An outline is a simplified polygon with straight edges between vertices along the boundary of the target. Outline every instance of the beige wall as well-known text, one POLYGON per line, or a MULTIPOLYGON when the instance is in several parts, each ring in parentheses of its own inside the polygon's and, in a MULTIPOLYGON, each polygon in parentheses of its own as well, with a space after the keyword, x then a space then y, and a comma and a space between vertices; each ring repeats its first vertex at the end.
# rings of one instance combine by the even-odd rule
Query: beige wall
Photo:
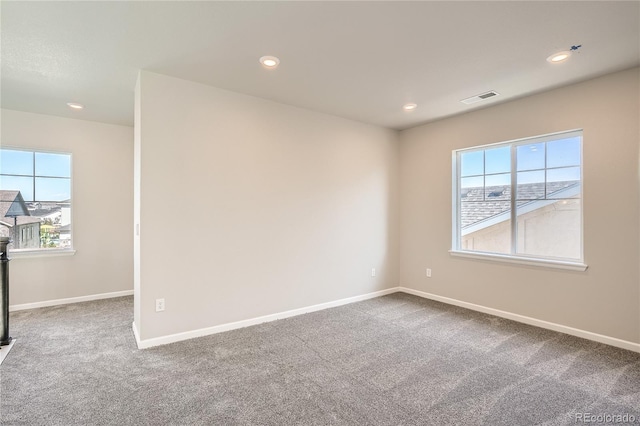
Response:
POLYGON ((640 342, 639 212, 639 92, 639 72, 636 68, 428 124, 401 132, 400 162, 401 215, 400 282, 405 287, 634 342, 640 342), (571 272, 452 257, 448 253, 451 243, 451 151, 457 149, 578 128, 584 128, 583 154, 584 158, 584 258, 589 267, 586 272, 571 272), (425 278, 425 267, 433 268, 433 278, 425 278))
POLYGON ((143 71, 136 108, 137 160, 134 180, 132 128, 6 110, 2 110, 2 145, 73 152, 74 240, 76 256, 14 259, 11 263, 11 305, 127 290, 136 282, 136 324, 143 339, 232 322, 402 285, 411 288, 640 343, 639 103, 638 68, 421 126, 399 133, 391 131, 143 71), (451 150, 575 128, 584 128, 584 205, 586 273, 570 272, 451 257, 451 150), (142 224, 142 237, 132 239, 133 182, 138 184, 134 221, 142 224), (167 311, 155 314, 154 300, 164 296, 167 311), (433 268, 433 278, 424 277, 425 267, 433 268), (188 238, 189 223, 198 237, 188 238))
POLYGON ((398 155, 397 132, 143 71, 139 79, 136 129, 137 159, 140 175, 138 212, 142 231, 136 246, 137 267, 136 327, 142 340, 243 320, 386 289, 398 285, 398 155), (166 311, 155 313, 155 298, 165 298, 166 311), (371 276, 371 268, 377 268, 376 277, 371 276))
POLYGON ((66 152, 72 153, 73 244, 77 251, 74 256, 52 256, 32 258, 14 257, 10 264, 10 305, 15 305, 129 290, 133 288, 133 254, 131 212, 133 208, 133 191, 131 183, 133 179, 133 128, 22 112, 2 109, 1 144, 6 146, 66 152))

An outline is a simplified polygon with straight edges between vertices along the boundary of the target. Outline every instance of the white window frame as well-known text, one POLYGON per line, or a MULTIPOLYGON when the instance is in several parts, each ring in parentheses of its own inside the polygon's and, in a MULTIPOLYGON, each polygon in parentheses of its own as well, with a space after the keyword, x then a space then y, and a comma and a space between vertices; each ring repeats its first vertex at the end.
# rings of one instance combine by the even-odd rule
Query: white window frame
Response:
POLYGON ((450 253, 452 256, 493 261, 571 270, 578 271, 585 271, 588 267, 584 260, 584 226, 583 213, 584 209, 583 196, 583 176, 584 172, 583 153, 583 129, 576 129, 565 131, 495 143, 454 150, 452 152, 452 241, 450 253), (517 234, 516 183, 517 174, 516 167, 516 150, 518 146, 551 141, 572 136, 580 136, 582 140, 580 152, 580 213, 581 217, 580 236, 580 259, 563 259, 539 256, 521 255, 515 250, 517 234), (510 146, 511 152, 511 200, 510 220, 511 226, 511 253, 507 254, 466 250, 461 248, 461 237, 460 233, 461 227, 460 211, 461 195, 459 186, 461 181, 460 154, 467 152, 481 151, 502 146, 510 146))
MULTIPOLYGON (((75 255, 76 251, 74 247, 74 224, 73 213, 74 209, 73 194, 73 184, 74 180, 73 173, 73 154, 65 151, 58 151, 49 149, 29 148, 17 146, 6 145, 2 145, 1 149, 29 152, 31 153, 60 154, 69 155, 70 159, 70 173, 69 177, 70 183, 70 198, 71 202, 70 217, 70 233, 71 247, 61 248, 43 248, 21 249, 15 249, 10 251, 9 255, 11 259, 58 256, 71 256, 75 255)), ((32 178, 38 177, 33 170, 32 178)))

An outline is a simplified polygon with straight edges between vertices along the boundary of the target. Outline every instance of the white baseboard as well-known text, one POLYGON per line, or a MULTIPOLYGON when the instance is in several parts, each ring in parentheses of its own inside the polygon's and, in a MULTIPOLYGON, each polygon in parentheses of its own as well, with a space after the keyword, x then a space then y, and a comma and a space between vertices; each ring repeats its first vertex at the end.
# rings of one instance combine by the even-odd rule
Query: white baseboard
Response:
POLYGON ((392 288, 330 302, 323 303, 306 307, 239 321, 175 334, 142 340, 139 338, 135 324, 132 324, 137 345, 139 349, 143 349, 209 335, 246 327, 263 323, 291 317, 330 308, 344 305, 398 292, 400 287, 392 288))
MULTIPOLYGON (((136 327, 132 322, 133 332, 138 348, 142 349, 209 335, 295 316, 365 300, 397 292, 402 292, 488 314, 522 323, 555 331, 629 350, 640 353, 640 344, 571 327, 513 313, 429 293, 404 287, 396 287, 352 297, 259 317, 181 333, 149 339, 141 340, 136 327)), ((106 293, 9 306, 10 312, 45 307, 96 300, 133 295, 133 290, 106 293)))
POLYGON ((539 327, 575 336, 620 348, 629 350, 640 353, 640 344, 575 328, 534 318, 462 301, 425 292, 404 287, 399 287, 398 290, 402 292, 437 301, 504 318, 518 322, 539 327))
POLYGON ((9 311, 11 312, 23 310, 39 308, 60 305, 83 302, 118 297, 133 295, 133 290, 125 290, 127 291, 122 291, 98 294, 70 298, 51 300, 46 301, 22 304, 14 305, 9 305, 9 311))

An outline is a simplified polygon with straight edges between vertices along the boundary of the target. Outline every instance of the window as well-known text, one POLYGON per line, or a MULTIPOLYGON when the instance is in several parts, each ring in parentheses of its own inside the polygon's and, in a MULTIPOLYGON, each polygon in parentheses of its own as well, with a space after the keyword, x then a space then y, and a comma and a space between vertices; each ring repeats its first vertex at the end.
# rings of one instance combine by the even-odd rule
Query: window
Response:
POLYGON ((534 263, 542 263, 569 266, 574 265, 583 270, 582 221, 582 131, 567 132, 453 151, 453 232, 452 253, 481 255, 534 263))
POLYGON ((71 154, 33 151, 3 147, 0 151, 0 235, 9 236, 13 241, 11 248, 15 251, 24 250, 55 249, 72 249, 71 230, 71 154))

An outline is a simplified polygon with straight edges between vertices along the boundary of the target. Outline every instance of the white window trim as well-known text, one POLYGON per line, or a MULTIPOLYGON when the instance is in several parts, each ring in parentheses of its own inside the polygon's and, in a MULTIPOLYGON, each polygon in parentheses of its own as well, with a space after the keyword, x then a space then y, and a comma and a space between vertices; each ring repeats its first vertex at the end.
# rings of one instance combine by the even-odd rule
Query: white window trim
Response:
POLYGON ((59 249, 55 248, 51 248, 45 249, 42 248, 38 249, 28 249, 8 250, 8 257, 13 260, 14 259, 28 258, 49 257, 71 256, 75 255, 76 251, 75 249, 67 248, 59 249))
POLYGON ((530 266, 551 268, 578 271, 585 271, 589 266, 580 262, 565 261, 546 259, 542 259, 519 256, 504 255, 492 253, 457 250, 449 250, 450 256, 492 261, 493 261, 530 266))
POLYGON ((10 145, 3 145, 1 149, 16 150, 22 151, 70 155, 70 200, 71 208, 69 213, 71 222, 70 227, 70 233, 71 247, 65 248, 48 248, 26 249, 9 250, 8 254, 11 259, 18 258, 56 257, 63 256, 73 256, 77 252, 74 248, 74 209, 74 175, 73 158, 74 156, 72 152, 58 150, 46 148, 28 148, 10 145))
MULTIPOLYGON (((515 146, 537 142, 548 142, 556 139, 561 135, 565 136, 574 133, 579 133, 583 136, 583 129, 575 129, 542 135, 465 148, 452 151, 452 218, 452 243, 449 252, 451 256, 523 265, 585 272, 588 266, 584 261, 584 205, 581 206, 581 227, 580 238, 581 258, 577 260, 559 260, 551 258, 540 258, 514 254, 504 254, 463 250, 459 248, 461 223, 458 214, 460 199, 459 189, 460 179, 460 173, 458 161, 458 154, 467 151, 485 150, 492 147, 507 145, 515 146)), ((581 147, 580 170, 580 200, 583 201, 583 175, 584 171, 583 152, 581 147)), ((511 197, 512 209, 511 216, 516 215, 512 208, 516 198, 511 197)), ((513 185, 515 178, 512 164, 511 176, 513 185)), ((512 149, 512 163, 514 150, 512 149)), ((516 238, 512 234, 512 239, 516 238)))

